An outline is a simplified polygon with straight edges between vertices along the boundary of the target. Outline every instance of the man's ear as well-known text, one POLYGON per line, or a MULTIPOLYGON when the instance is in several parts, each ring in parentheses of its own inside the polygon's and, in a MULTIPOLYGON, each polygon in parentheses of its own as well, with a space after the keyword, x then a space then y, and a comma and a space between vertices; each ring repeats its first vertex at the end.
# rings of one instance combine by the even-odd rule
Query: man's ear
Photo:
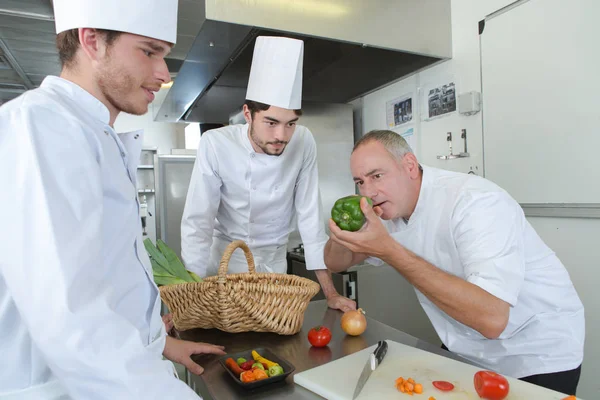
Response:
POLYGON ((79 28, 78 30, 80 46, 82 51, 86 56, 86 57, 92 61, 96 61, 100 59, 105 53, 106 47, 104 40, 102 36, 96 29, 88 28, 79 28))
POLYGON ((403 163, 408 172, 409 175, 411 179, 417 179, 420 175, 420 169, 418 161, 416 157, 413 153, 407 153, 403 158, 403 163))
POLYGON ((251 112, 246 104, 244 104, 243 107, 243 114, 246 121, 249 125, 252 121, 252 117, 251 112))

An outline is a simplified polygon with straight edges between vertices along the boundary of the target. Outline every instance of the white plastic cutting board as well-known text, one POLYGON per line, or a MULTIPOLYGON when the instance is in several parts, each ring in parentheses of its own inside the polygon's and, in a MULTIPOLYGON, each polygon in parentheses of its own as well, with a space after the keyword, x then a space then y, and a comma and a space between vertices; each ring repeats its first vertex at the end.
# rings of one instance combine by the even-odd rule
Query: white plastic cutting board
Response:
MULTIPOLYGON (((480 400, 474 389, 473 376, 480 369, 467 364, 389 340, 386 340, 389 346, 387 354, 380 366, 374 371, 356 400, 370 400, 400 399, 427 400, 431 395, 437 400, 461 399, 480 400), (394 382, 400 375, 406 379, 411 377, 424 388, 423 394, 410 396, 397 391, 394 382), (432 382, 436 380, 446 380, 456 385, 452 392, 442 392, 433 387, 432 382)), ((351 400, 359 377, 366 362, 377 345, 374 345, 358 352, 334 361, 293 375, 295 383, 329 400, 351 400)), ((562 400, 566 395, 508 377, 510 388, 509 396, 504 400, 562 400)))

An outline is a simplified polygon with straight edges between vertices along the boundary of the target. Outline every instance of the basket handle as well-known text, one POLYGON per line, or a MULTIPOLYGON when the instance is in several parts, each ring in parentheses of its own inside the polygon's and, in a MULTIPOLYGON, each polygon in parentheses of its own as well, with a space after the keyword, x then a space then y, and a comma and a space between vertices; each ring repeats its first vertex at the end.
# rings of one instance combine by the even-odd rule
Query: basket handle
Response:
POLYGON ((219 265, 218 276, 223 279, 227 273, 228 265, 231 257, 233 253, 237 248, 241 248, 244 252, 247 260, 249 273, 255 274, 255 266, 253 256, 249 248, 245 242, 241 240, 236 240, 229 244, 226 248, 223 255, 219 265))

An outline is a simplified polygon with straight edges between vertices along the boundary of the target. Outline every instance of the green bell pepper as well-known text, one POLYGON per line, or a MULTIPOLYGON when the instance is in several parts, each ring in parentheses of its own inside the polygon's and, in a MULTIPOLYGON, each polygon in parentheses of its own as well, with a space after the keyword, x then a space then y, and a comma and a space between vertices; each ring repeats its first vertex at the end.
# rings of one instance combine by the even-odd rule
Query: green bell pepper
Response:
MULTIPOLYGON (((359 230, 364 224, 366 220, 360 206, 360 199, 365 196, 351 195, 338 199, 335 203, 332 209, 331 214, 333 220, 340 229, 353 232, 359 230)), ((370 205, 372 206, 372 199, 365 197, 370 205)))

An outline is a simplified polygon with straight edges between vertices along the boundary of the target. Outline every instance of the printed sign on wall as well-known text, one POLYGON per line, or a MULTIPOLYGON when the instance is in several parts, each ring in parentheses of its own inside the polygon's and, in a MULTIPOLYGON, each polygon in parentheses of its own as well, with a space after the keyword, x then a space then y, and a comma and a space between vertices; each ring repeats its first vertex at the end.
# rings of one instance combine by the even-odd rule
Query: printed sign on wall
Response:
POLYGON ((447 83, 430 85, 424 87, 422 93, 423 103, 424 101, 423 108, 424 112, 422 118, 424 120, 428 120, 456 112, 457 107, 456 102, 456 92, 455 83, 452 81, 448 81, 447 83))
POLYGON ((413 121, 413 96, 411 92, 386 103, 386 119, 388 128, 391 129, 395 127, 413 121))

